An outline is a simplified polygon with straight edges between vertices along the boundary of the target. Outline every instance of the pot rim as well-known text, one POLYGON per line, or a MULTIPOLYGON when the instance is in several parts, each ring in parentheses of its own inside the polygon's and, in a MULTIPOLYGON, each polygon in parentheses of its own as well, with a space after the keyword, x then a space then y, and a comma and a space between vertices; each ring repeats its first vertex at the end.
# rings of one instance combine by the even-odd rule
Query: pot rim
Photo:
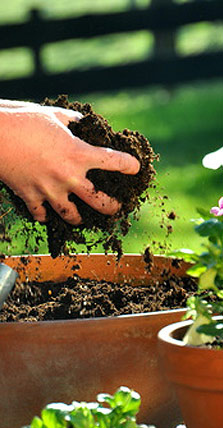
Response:
MULTIPOLYGON (((173 337, 173 333, 178 330, 182 330, 190 328, 189 327, 193 322, 193 320, 188 320, 184 321, 181 321, 174 323, 168 325, 162 328, 158 333, 158 339, 163 342, 165 342, 171 345, 177 346, 179 348, 185 347, 186 348, 192 348, 196 349, 200 351, 201 349, 200 347, 191 345, 187 345, 181 340, 173 337)), ((202 351, 209 351, 219 352, 216 349, 202 348, 202 351)), ((220 319, 223 319, 223 315, 217 315, 219 316, 215 316, 212 318, 216 320, 220 319)))
POLYGON ((188 327, 192 324, 193 321, 192 320, 188 320, 186 321, 181 321, 176 323, 170 324, 162 328, 158 333, 158 339, 164 342, 166 342, 172 345, 174 345, 180 347, 184 347, 186 346, 182 340, 176 339, 172 336, 174 331, 184 329, 188 327))
MULTIPOLYGON (((58 258, 53 259, 54 261, 60 258, 62 258, 83 257, 83 256, 88 258, 94 256, 103 256, 106 258, 112 257, 116 260, 117 257, 115 253, 109 252, 106 254, 102 252, 89 253, 85 252, 79 252, 81 253, 76 252, 78 253, 71 253, 68 255, 62 254, 57 257, 58 258)), ((51 254, 49 253, 28 253, 26 254, 25 254, 0 255, 0 260, 3 262, 11 259, 28 258, 51 258, 51 254)), ((156 259, 164 260, 168 261, 168 259, 171 260, 179 260, 186 265, 191 266, 191 262, 187 262, 180 258, 173 255, 168 255, 157 253, 156 254, 152 254, 152 257, 156 259)), ((139 258, 143 258, 143 254, 142 253, 132 252, 125 252, 121 257, 118 263, 122 261, 122 260, 125 256, 130 257, 139 258)))
POLYGON ((0 322, 0 330, 4 326, 14 325, 18 326, 29 325, 42 325, 46 324, 55 325, 63 323, 70 324, 83 324, 88 322, 101 323, 106 321, 106 323, 112 322, 112 323, 116 322, 120 322, 120 320, 125 319, 130 319, 133 321, 138 318, 152 318, 150 317, 156 318, 163 317, 180 313, 184 314, 186 310, 184 307, 179 309, 174 309, 158 311, 150 312, 143 312, 132 314, 125 314, 116 316, 92 317, 87 318, 61 319, 54 320, 32 321, 22 322, 18 321, 14 322, 15 321, 0 322))
MULTIPOLYGON (((117 257, 115 253, 109 252, 106 254, 102 252, 89 253, 85 252, 79 252, 81 253, 76 252, 78 253, 71 253, 68 255, 62 254, 57 257, 58 258, 52 259, 55 260, 61 258, 65 258, 80 257, 103 256, 106 258, 111 257, 115 259, 117 257)), ((24 254, 2 255, 1 253, 0 259, 3 260, 21 258, 30 258, 28 257, 37 258, 43 258, 48 257, 52 258, 50 253, 29 253, 28 254, 24 254)), ((168 255, 157 253, 151 255, 156 259, 167 260, 179 260, 186 265, 191 266, 191 262, 187 262, 180 258, 173 255, 168 255)), ((125 252, 121 257, 119 262, 121 262, 123 257, 127 256, 131 256, 143 258, 143 254, 138 252, 125 252)))

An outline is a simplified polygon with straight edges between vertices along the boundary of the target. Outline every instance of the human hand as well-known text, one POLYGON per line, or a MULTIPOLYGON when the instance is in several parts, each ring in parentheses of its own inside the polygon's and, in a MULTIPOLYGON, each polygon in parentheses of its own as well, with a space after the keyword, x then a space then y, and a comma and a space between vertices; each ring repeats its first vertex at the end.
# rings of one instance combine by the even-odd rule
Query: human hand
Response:
POLYGON ((58 214, 67 222, 76 225, 81 223, 81 218, 75 205, 68 200, 68 194, 74 193, 93 208, 106 215, 113 215, 119 210, 120 206, 118 202, 101 191, 96 192, 92 183, 86 177, 87 171, 94 168, 121 172, 125 174, 135 174, 139 171, 140 165, 136 158, 126 153, 115 151, 108 148, 95 147, 74 136, 67 127, 69 121, 78 120, 82 117, 80 113, 56 107, 42 106, 28 103, 20 107, 10 108, 0 107, 0 118, 1 126, 0 132, 1 150, 0 179, 14 191, 19 197, 23 199, 34 219, 45 223, 47 213, 43 204, 46 200, 58 214))

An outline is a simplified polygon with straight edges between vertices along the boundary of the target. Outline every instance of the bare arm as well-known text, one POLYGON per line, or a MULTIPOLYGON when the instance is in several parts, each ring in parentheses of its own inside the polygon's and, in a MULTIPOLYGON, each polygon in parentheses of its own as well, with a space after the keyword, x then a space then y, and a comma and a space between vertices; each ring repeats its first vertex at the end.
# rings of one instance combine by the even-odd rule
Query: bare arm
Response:
POLYGON ((26 108, 30 106, 37 106, 37 104, 30 102, 21 101, 13 100, 0 99, 0 108, 26 108))

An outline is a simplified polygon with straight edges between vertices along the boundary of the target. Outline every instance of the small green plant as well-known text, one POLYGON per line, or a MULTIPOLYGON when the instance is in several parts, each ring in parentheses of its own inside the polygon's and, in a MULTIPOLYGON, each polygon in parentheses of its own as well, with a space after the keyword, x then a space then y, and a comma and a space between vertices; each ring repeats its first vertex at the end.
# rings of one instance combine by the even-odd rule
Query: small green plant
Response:
POLYGON ((106 394, 102 393, 97 396, 97 402, 93 402, 89 403, 73 401, 69 406, 63 403, 52 403, 47 405, 41 412, 41 417, 34 417, 30 425, 23 428, 97 428, 135 428, 139 427, 144 428, 156 428, 148 425, 138 425, 136 422, 136 414, 138 413, 141 402, 140 395, 134 391, 122 386, 116 391, 114 395, 106 394))
POLYGON ((223 337, 223 319, 213 319, 213 315, 223 315, 223 197, 219 199, 218 207, 213 207, 209 212, 199 208, 198 212, 203 217, 195 224, 195 231, 202 237, 207 238, 203 245, 204 251, 198 254, 190 250, 178 250, 173 253, 176 257, 182 258, 186 261, 194 263, 188 270, 187 273, 192 276, 198 278, 198 294, 187 299, 187 311, 184 319, 192 318, 194 321, 192 325, 188 330, 184 338, 184 343, 195 346, 216 341, 222 341, 223 337))

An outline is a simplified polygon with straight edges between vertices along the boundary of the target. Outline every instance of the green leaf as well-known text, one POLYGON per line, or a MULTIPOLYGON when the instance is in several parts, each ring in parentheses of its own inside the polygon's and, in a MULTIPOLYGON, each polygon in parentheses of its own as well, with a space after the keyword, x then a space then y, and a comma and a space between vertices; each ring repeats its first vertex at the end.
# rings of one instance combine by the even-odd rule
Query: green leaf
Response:
POLYGON ((110 428, 111 424, 111 417, 110 417, 113 411, 114 410, 106 408, 100 407, 98 407, 98 409, 94 411, 92 411, 96 418, 97 422, 97 426, 98 426, 101 428, 110 428))
POLYGON ((91 402, 89 403, 73 401, 71 405, 67 405, 63 403, 52 403, 48 405, 42 410, 41 415, 42 419, 38 418, 34 418, 29 428, 69 428, 96 428, 137 428, 136 420, 135 416, 138 411, 141 402, 140 395, 134 391, 126 387, 120 387, 113 396, 109 394, 98 394, 98 401, 111 405, 109 409, 108 406, 103 407, 99 402, 91 402))
POLYGON ((45 428, 45 427, 42 421, 39 417, 34 417, 31 423, 30 428, 45 428))
POLYGON ((223 314, 223 303, 219 302, 212 302, 208 304, 210 305, 212 309, 212 313, 215 314, 223 314))
POLYGON ((191 250, 187 249, 179 249, 168 253, 168 256, 173 256, 173 257, 182 259, 186 261, 187 262, 194 262, 198 260, 198 256, 191 250))
POLYGON ((62 428, 66 427, 65 417, 67 414, 67 412, 64 412, 59 409, 51 408, 49 407, 51 406, 47 406, 46 408, 42 410, 41 415, 43 422, 43 427, 50 428, 62 428))
POLYGON ((207 220, 200 224, 196 226, 195 227, 195 231, 201 236, 206 237, 211 236, 222 237, 223 233, 223 223, 218 220, 219 219, 213 218, 208 220, 207 220))
POLYGON ((186 314, 182 317, 183 320, 191 318, 195 320, 201 315, 210 320, 211 322, 211 314, 213 313, 212 308, 212 304, 211 304, 199 296, 192 296, 187 299, 187 310, 186 314))
POLYGON ((121 407, 123 413, 128 413, 129 416, 134 416, 138 411, 141 403, 141 399, 139 394, 132 390, 126 387, 121 387, 115 392, 114 397, 116 405, 121 407))
POLYGON ((189 328, 186 333, 183 339, 183 342, 187 345, 198 346, 212 341, 212 337, 206 333, 202 335, 199 329, 200 325, 209 324, 210 320, 204 316, 203 315, 199 315, 198 317, 189 328))
POLYGON ((205 272, 200 275, 199 282, 198 286, 200 290, 206 290, 211 289, 218 292, 218 289, 215 284, 215 279, 217 272, 215 268, 209 268, 211 269, 207 269, 205 272))
POLYGON ((193 309, 191 310, 197 309, 198 305, 200 305, 200 298, 197 296, 190 296, 187 300, 187 304, 188 308, 193 309))
POLYGON ((188 274, 194 277, 200 277, 200 275, 204 273, 206 270, 206 266, 205 266, 201 263, 196 263, 196 264, 192 266, 187 270, 187 274, 188 274))
POLYGON ((215 263, 215 259, 219 254, 219 249, 212 246, 210 247, 209 245, 205 245, 205 246, 207 249, 208 250, 203 252, 198 256, 199 258, 199 263, 201 263, 204 265, 208 266, 214 263, 215 263))
POLYGON ((182 316, 182 320, 186 320, 190 318, 194 319, 194 321, 197 317, 198 311, 198 306, 197 299, 200 303, 200 300, 198 296, 192 296, 188 298, 186 304, 187 302, 187 312, 182 316))
POLYGON ((206 335, 214 337, 218 337, 223 338, 223 319, 221 322, 220 320, 218 321, 209 323, 208 325, 203 325, 199 326, 198 331, 200 333, 202 333, 206 335))
POLYGON ((213 217, 212 213, 211 215, 210 212, 210 211, 205 209, 201 207, 196 208, 197 211, 204 220, 207 220, 213 217))
POLYGON ((90 409, 88 408, 87 403, 80 403, 80 406, 76 408, 73 412, 71 412, 69 416, 69 421, 75 426, 73 427, 82 428, 96 428, 97 426, 95 422, 94 418, 90 409))
POLYGON ((221 299, 223 299, 223 290, 220 290, 216 291, 217 296, 221 299))
POLYGON ((209 240, 213 245, 217 246, 218 242, 218 236, 209 236, 208 240, 209 238, 209 240))

